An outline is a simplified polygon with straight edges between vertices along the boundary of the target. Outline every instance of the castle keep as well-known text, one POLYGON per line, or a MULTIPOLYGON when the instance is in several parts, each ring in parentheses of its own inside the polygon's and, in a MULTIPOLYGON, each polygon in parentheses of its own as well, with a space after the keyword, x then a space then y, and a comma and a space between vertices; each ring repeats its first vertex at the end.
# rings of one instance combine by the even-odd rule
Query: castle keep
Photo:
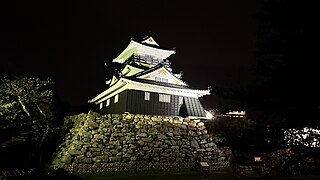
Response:
POLYGON ((98 112, 105 114, 120 114, 126 112, 137 114, 144 114, 201 118, 205 118, 205 111, 199 100, 200 97, 210 94, 210 90, 200 90, 191 87, 181 79, 181 74, 174 74, 172 70, 168 59, 171 55, 175 54, 175 50, 160 47, 156 41, 151 37, 147 37, 139 42, 132 40, 122 53, 112 61, 117 67, 112 78, 106 82, 109 87, 104 91, 88 102, 96 105, 98 112))

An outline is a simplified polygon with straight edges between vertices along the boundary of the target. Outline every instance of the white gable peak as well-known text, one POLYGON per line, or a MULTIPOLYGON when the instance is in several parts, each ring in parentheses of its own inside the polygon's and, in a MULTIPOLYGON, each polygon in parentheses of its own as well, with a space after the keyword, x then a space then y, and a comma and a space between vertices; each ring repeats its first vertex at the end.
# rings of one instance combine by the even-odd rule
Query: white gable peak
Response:
POLYGON ((159 46, 158 42, 157 44, 156 41, 151 37, 148 38, 142 41, 142 43, 154 45, 159 46))

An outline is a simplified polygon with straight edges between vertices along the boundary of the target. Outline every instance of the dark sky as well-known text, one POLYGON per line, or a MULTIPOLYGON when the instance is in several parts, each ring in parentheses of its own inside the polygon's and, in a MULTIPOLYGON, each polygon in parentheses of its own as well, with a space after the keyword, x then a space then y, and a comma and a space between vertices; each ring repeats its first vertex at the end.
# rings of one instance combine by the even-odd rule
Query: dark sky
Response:
MULTIPOLYGON (((84 104, 91 97, 95 96, 105 89, 104 83, 108 75, 108 71, 104 64, 108 64, 126 48, 131 38, 138 40, 151 33, 155 39, 162 47, 175 48, 177 53, 169 58, 174 72, 183 71, 183 80, 192 86, 205 89, 209 86, 237 87, 242 85, 252 80, 249 71, 255 60, 253 53, 256 34, 256 26, 252 15, 258 11, 258 3, 254 0, 241 1, 237 0, 207 1, 206 2, 198 1, 120 1, 116 2, 105 1, 69 2, 59 3, 55 1, 33 2, 29 1, 7 4, 1 4, 0 45, 1 71, 44 78, 49 77, 55 81, 59 95, 65 101, 75 105, 84 104)), ((205 108, 212 108, 220 104, 214 95, 202 98, 205 108)))

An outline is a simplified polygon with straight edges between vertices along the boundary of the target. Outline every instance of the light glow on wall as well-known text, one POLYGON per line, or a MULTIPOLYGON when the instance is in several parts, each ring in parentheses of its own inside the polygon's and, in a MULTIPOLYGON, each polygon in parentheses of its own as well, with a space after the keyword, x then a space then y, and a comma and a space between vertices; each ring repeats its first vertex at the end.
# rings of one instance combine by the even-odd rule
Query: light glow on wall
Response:
POLYGON ((214 117, 212 113, 208 111, 206 111, 206 118, 209 119, 213 119, 213 117, 214 117))

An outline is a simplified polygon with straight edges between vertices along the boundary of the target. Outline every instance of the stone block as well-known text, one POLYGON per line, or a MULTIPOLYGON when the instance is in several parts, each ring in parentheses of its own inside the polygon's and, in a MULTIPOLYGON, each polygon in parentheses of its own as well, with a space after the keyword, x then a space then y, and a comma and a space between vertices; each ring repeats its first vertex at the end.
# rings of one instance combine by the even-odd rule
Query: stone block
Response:
POLYGON ((125 154, 121 157, 126 158, 133 156, 132 155, 128 153, 125 154))
POLYGON ((92 161, 95 163, 104 162, 108 162, 108 156, 97 156, 93 158, 92 157, 92 161))
POLYGON ((151 138, 141 138, 142 141, 147 142, 152 142, 154 140, 151 138))
POLYGON ((193 147, 197 149, 199 149, 199 145, 197 141, 196 140, 192 140, 190 143, 191 147, 193 147))
POLYGON ((119 152, 118 149, 112 149, 110 150, 111 154, 115 155, 119 152))
POLYGON ((203 149, 197 149, 197 152, 205 152, 207 150, 203 149))
POLYGON ((122 158, 119 156, 115 156, 113 157, 109 157, 109 162, 113 163, 114 162, 120 162, 122 158))
POLYGON ((167 133, 167 136, 172 137, 173 137, 173 133, 167 133))
POLYGON ((91 158, 93 155, 90 151, 86 153, 86 157, 91 158))
POLYGON ((202 139, 199 144, 206 144, 208 142, 204 139, 202 139))
POLYGON ((161 153, 161 156, 168 157, 171 155, 167 153, 161 153))
POLYGON ((144 145, 145 144, 144 141, 140 140, 139 140, 136 142, 140 145, 144 145))
POLYGON ((159 134, 157 137, 159 138, 157 139, 167 139, 167 136, 163 134, 159 134))
POLYGON ((189 154, 190 152, 190 150, 184 148, 180 150, 181 152, 181 153, 185 154, 189 154))
POLYGON ((71 164, 72 160, 72 156, 69 154, 66 155, 61 158, 61 161, 67 164, 71 164))
POLYGON ((78 156, 76 157, 75 158, 75 163, 84 163, 91 164, 92 162, 91 158, 89 158, 82 156, 78 156))
POLYGON ((88 149, 91 151, 101 151, 101 149, 99 148, 95 148, 93 147, 88 149))
POLYGON ((81 154, 81 151, 73 149, 68 151, 70 155, 77 155, 81 154))
POLYGON ((118 140, 114 141, 110 141, 109 144, 112 145, 118 146, 122 143, 118 140))
POLYGON ((144 138, 148 137, 146 133, 142 133, 135 135, 138 137, 142 137, 140 138, 144 137, 144 138))
POLYGON ((111 149, 115 147, 113 145, 109 145, 104 148, 111 149))
POLYGON ((127 153, 131 153, 130 154, 134 153, 134 149, 129 148, 128 150, 127 148, 127 153))
POLYGON ((135 156, 134 156, 129 159, 132 161, 136 161, 138 158, 135 156))

